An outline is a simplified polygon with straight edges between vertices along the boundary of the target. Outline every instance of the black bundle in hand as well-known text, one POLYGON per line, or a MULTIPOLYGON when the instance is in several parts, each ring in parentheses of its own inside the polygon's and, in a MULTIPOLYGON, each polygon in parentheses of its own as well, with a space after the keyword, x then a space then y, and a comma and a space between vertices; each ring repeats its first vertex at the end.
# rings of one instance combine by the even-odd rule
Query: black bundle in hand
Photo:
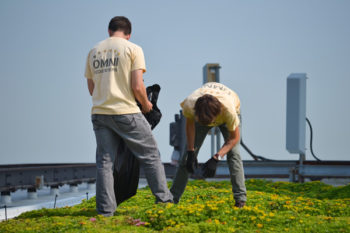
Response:
MULTIPOLYGON (((158 84, 153 84, 155 85, 149 86, 146 89, 148 99, 152 104, 153 106, 151 111, 147 113, 144 114, 145 117, 150 124, 152 131, 158 123, 159 123, 162 116, 162 114, 160 110, 157 105, 158 96, 161 88, 160 87, 158 84)), ((140 109, 142 109, 141 104, 139 103, 137 103, 140 109)))
POLYGON ((212 157, 212 158, 207 161, 207 162, 203 164, 201 169, 202 175, 205 178, 211 178, 215 176, 217 164, 218 160, 217 160, 212 157))

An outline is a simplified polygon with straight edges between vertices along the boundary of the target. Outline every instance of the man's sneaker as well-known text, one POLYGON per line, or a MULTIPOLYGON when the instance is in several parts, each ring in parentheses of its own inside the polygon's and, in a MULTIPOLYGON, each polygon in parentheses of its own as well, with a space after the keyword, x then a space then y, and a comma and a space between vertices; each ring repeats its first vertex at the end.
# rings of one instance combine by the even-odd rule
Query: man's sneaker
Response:
POLYGON ((246 202, 244 201, 237 201, 236 200, 235 207, 242 208, 246 205, 246 202))

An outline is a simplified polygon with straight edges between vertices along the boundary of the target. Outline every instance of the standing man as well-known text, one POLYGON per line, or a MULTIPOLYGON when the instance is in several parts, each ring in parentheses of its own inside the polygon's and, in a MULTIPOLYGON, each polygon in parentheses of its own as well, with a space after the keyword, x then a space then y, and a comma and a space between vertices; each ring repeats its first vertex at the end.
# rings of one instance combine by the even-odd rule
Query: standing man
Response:
POLYGON ((135 97, 142 106, 142 112, 146 113, 152 111, 152 103, 148 100, 143 80, 143 74, 146 70, 144 56, 142 48, 129 41, 131 34, 131 23, 126 17, 118 16, 111 19, 108 28, 109 37, 96 45, 89 53, 87 60, 85 74, 89 91, 93 101, 92 114, 92 121, 97 143, 96 158, 97 173, 96 188, 96 205, 98 214, 106 216, 113 216, 116 208, 113 173, 117 156, 123 156, 123 154, 117 154, 119 144, 123 141, 143 166, 148 183, 152 192, 156 198, 156 202, 172 202, 173 198, 167 186, 164 168, 161 162, 158 148, 149 124, 144 117, 136 103, 135 97))
POLYGON ((208 82, 185 99, 181 104, 186 121, 187 153, 183 154, 180 160, 172 186, 170 190, 174 197, 174 202, 178 203, 185 189, 189 177, 189 173, 193 173, 198 164, 197 157, 200 148, 209 130, 213 127, 218 126, 224 138, 225 142, 221 148, 208 162, 210 163, 209 168, 215 171, 217 162, 223 158, 227 153, 227 162, 229 167, 230 175, 235 202, 235 206, 242 208, 246 202, 246 190, 243 166, 239 151, 240 133, 240 101, 238 95, 227 87, 222 84, 214 82, 208 82))

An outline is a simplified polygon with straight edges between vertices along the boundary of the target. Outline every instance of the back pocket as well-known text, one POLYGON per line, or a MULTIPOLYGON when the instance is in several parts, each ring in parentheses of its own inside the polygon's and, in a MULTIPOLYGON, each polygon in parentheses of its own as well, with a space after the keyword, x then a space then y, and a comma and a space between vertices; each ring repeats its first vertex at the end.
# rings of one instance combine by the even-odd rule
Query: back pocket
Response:
POLYGON ((133 114, 127 114, 123 115, 117 115, 113 116, 113 119, 118 128, 119 128, 124 131, 128 131, 134 129, 136 127, 136 123, 133 114))

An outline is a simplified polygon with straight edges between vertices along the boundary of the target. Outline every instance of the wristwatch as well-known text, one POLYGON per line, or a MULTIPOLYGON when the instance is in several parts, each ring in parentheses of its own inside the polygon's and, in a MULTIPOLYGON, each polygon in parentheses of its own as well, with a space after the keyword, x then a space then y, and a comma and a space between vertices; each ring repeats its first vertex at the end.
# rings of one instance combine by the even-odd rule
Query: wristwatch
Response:
POLYGON ((217 160, 219 161, 223 159, 222 158, 217 152, 213 157, 217 160))

